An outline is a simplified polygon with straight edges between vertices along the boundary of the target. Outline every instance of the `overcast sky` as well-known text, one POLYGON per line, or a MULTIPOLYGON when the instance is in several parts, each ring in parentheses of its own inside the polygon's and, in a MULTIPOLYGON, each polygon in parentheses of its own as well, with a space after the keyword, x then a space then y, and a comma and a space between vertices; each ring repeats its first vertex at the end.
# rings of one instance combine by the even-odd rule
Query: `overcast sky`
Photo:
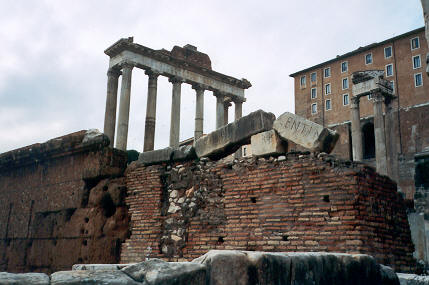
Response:
MULTIPOLYGON (((350 0, 300 1, 280 0, 276 1, 228 0, 170 1, 156 0, 116 1, 100 0, 48 1, 0 0, 0 153, 80 130, 96 128, 103 131, 107 78, 108 58, 103 51, 120 38, 134 36, 134 42, 155 49, 170 49, 175 45, 191 44, 210 56, 213 70, 239 78, 246 78, 254 85, 246 91, 247 102, 243 106, 243 115, 259 109, 272 112, 277 116, 286 111, 294 112, 293 81, 289 74, 366 45, 401 34, 424 25, 420 0, 350 0)), ((128 149, 142 150, 143 145, 147 87, 147 78, 142 70, 133 69, 128 149)), ((155 148, 167 147, 168 143, 171 101, 171 84, 163 77, 159 77, 155 148)), ((181 140, 192 137, 194 129, 195 93, 188 84, 182 84, 181 140)), ((215 124, 215 97, 206 90, 204 132, 213 131, 215 124)), ((233 118, 233 106, 230 110, 230 118, 233 118)))

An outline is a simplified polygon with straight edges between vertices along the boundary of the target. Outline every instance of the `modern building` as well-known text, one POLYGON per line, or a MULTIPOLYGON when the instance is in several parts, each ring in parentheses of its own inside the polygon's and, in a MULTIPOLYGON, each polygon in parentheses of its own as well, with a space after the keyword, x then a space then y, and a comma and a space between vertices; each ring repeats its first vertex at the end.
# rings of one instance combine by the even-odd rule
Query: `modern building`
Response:
MULTIPOLYGON (((391 140, 393 147, 386 155, 395 158, 390 165, 394 170, 391 175, 393 179, 397 181, 399 189, 404 193, 407 199, 413 200, 416 189, 429 189, 429 79, 425 71, 426 66, 425 61, 428 48, 423 27, 381 42, 362 47, 350 52, 327 61, 296 72, 290 75, 295 79, 295 113, 308 119, 336 130, 340 133, 340 139, 332 153, 346 159, 352 159, 351 115, 352 83, 351 75, 356 71, 375 70, 383 70, 385 79, 390 81, 396 99, 392 102, 393 116, 384 117, 385 123, 388 118, 393 127, 390 134, 386 134, 386 140, 391 140)), ((374 121, 373 99, 371 95, 360 99, 360 123, 362 134, 362 147, 364 163, 375 165, 374 121)))

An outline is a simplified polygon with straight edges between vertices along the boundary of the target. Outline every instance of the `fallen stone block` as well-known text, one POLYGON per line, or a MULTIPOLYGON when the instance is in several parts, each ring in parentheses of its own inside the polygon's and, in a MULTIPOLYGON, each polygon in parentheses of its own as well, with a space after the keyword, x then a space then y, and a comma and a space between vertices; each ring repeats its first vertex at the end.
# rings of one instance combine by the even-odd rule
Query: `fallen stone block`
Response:
POLYGON ((287 142, 282 140, 274 130, 270 130, 265 132, 259 133, 251 137, 251 148, 253 156, 262 156, 282 154, 287 152, 287 142))
POLYGON ((49 285, 50 283, 49 276, 45 274, 41 273, 25 273, 19 274, 3 272, 0 272, 0 284, 4 284, 25 285, 29 284, 36 285, 49 285))
POLYGON ((119 270, 107 270, 103 271, 95 270, 77 270, 73 271, 62 271, 56 272, 51 275, 51 285, 70 285, 93 284, 120 285, 137 285, 141 283, 135 281, 125 273, 119 270))
POLYGON ((113 270, 119 270, 128 266, 133 265, 131 264, 76 264, 72 266, 72 270, 91 270, 95 271, 96 270, 100 271, 113 270))
POLYGON ((330 153, 333 149, 339 137, 338 133, 297 115, 287 112, 280 116, 277 120, 274 121, 273 126, 274 130, 278 133, 281 138, 285 140, 289 140, 295 143, 313 151, 330 153))
POLYGON ((265 112, 261 110, 258 110, 227 125, 222 127, 211 133, 198 139, 194 144, 195 151, 198 157, 208 157, 212 159, 219 159, 227 156, 235 152, 241 145, 250 143, 250 139, 252 135, 272 129, 273 122, 275 118, 274 114, 265 112))
POLYGON ((167 148, 156 150, 144 152, 139 155, 138 163, 144 163, 142 164, 148 165, 165 162, 167 162, 171 160, 173 155, 174 149, 170 147, 167 147, 167 148))
POLYGON ((173 155, 172 160, 174 161, 178 161, 191 160, 197 158, 194 147, 190 145, 186 145, 178 148, 173 151, 173 155))
POLYGON ((200 264, 185 262, 168 262, 158 259, 150 259, 150 260, 135 264, 121 270, 134 280, 149 285, 206 285, 206 266, 200 264))
POLYGON ((380 265, 375 262, 375 259, 367 255, 357 255, 330 253, 279 253, 212 250, 206 254, 192 261, 192 262, 206 265, 209 278, 207 284, 213 285, 228 284, 257 284, 261 285, 276 284, 304 284, 337 285, 343 284, 354 285, 399 285, 399 281, 396 275, 386 267, 380 265))
POLYGON ((397 273, 400 283, 400 285, 429 285, 429 276, 421 276, 413 274, 411 274, 397 273))

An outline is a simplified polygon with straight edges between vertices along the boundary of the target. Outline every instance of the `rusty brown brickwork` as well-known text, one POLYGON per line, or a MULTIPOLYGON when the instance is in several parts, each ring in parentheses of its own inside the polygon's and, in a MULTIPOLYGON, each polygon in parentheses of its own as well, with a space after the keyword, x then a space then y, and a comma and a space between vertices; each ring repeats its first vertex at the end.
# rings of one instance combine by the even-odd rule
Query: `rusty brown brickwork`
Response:
POLYGON ((124 178, 114 178, 121 175, 126 165, 126 154, 107 147, 106 137, 100 136, 95 140, 84 143, 85 131, 75 133, 51 140, 42 144, 37 144, 5 153, 0 155, 0 271, 19 272, 39 271, 50 272, 61 270, 69 270, 74 263, 106 263, 118 261, 120 242, 128 236, 128 213, 122 197, 126 194, 124 178))
POLYGON ((123 244, 121 262, 141 261, 146 257, 159 257, 171 260, 193 259, 212 249, 231 249, 267 251, 322 251, 356 253, 365 253, 375 256, 378 262, 393 266, 396 270, 408 271, 414 263, 412 256, 413 249, 403 198, 396 192, 396 186, 388 177, 380 176, 371 168, 337 160, 330 156, 313 157, 309 154, 290 153, 285 160, 252 158, 235 163, 218 163, 209 161, 189 162, 181 165, 135 166, 127 172, 128 203, 132 221, 130 238, 123 244))

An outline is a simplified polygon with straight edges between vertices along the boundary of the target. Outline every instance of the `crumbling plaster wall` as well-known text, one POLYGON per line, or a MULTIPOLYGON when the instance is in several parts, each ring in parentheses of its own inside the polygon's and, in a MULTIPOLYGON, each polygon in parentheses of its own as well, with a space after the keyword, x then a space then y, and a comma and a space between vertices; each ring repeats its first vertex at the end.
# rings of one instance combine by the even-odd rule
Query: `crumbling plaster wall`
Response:
POLYGON ((40 144, 36 144, 0 155, 0 271, 19 272, 39 271, 48 272, 69 269, 76 263, 113 263, 118 261, 120 243, 128 236, 128 212, 124 202, 126 191, 124 177, 120 178, 126 166, 126 154, 107 147, 108 139, 102 134, 88 139, 86 131, 81 131, 40 144))
POLYGON ((415 264, 412 255, 413 250, 404 201, 396 190, 396 184, 386 177, 376 174, 373 169, 360 165, 353 165, 349 162, 336 160, 331 156, 321 155, 314 157, 307 153, 289 153, 285 157, 273 158, 250 158, 223 163, 202 159, 196 162, 143 166, 136 163, 126 173, 128 195, 126 199, 131 216, 131 235, 122 246, 121 263, 142 261, 147 257, 159 257, 171 260, 193 259, 212 249, 229 249, 267 251, 322 251, 371 254, 381 263, 393 266, 396 270, 407 271, 415 264))

